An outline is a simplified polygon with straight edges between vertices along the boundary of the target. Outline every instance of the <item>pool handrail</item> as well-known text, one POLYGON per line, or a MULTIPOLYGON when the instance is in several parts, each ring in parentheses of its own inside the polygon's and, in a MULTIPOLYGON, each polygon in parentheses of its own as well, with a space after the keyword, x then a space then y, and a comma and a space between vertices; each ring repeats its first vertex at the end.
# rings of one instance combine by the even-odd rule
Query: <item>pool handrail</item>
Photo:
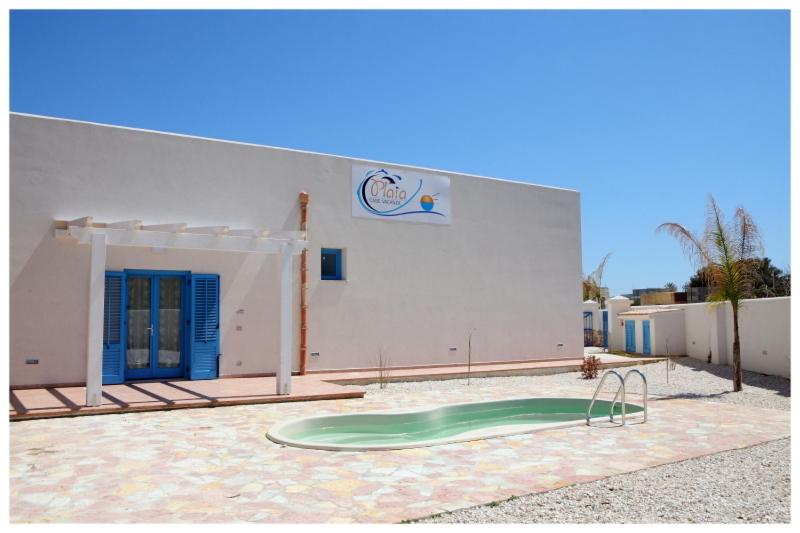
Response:
MULTIPOLYGON (((648 385, 646 377, 640 370, 636 369, 630 369, 625 375, 623 380, 626 384, 629 377, 632 373, 638 374, 641 378, 643 382, 643 419, 641 423, 645 423, 647 420, 647 411, 648 385)), ((620 390, 619 388, 612 402, 611 407, 612 418, 613 416, 613 410, 616 403, 619 395, 620 390)))
MULTIPOLYGON (((586 419, 586 425, 590 425, 591 411, 599 393, 605 381, 609 375, 614 375, 620 380, 620 387, 617 391, 617 395, 622 390, 621 417, 622 421, 621 425, 625 426, 625 378, 614 370, 608 370, 603 375, 597 387, 587 410, 586 419)), ((613 403, 609 416, 610 421, 613 422, 613 403)))

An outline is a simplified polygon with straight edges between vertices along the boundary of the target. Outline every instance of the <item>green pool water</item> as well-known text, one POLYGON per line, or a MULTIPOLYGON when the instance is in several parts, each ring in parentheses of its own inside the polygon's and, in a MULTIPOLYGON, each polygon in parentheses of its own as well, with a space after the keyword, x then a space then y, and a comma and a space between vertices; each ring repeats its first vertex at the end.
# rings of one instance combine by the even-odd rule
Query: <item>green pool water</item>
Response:
MULTIPOLYGON (((495 427, 502 428, 502 434, 529 431, 544 424, 565 423, 585 420, 589 400, 570 398, 530 398, 522 399, 453 405, 428 410, 403 413, 372 413, 315 417, 284 423, 270 430, 268 437, 283 444, 330 449, 409 447, 408 444, 430 445, 431 441, 438 443, 444 439, 456 440, 473 432, 495 427)), ((608 417, 612 402, 597 400, 592 411, 592 418, 608 417)), ((626 403, 626 414, 634 414, 643 411, 640 406, 626 403)), ((621 414, 621 405, 617 403, 614 410, 615 415, 621 414)), ((493 435, 477 437, 487 438, 493 435)))

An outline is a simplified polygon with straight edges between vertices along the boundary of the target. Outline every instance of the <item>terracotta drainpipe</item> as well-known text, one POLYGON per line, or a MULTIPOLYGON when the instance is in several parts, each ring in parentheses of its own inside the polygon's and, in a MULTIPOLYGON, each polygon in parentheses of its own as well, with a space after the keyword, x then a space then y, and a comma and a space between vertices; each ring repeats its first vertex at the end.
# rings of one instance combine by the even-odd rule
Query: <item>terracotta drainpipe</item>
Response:
MULTIPOLYGON (((307 349, 307 304, 306 300, 307 284, 307 258, 308 250, 304 249, 301 253, 300 260, 300 273, 301 277, 300 290, 300 375, 306 375, 307 349)), ((299 195, 301 219, 300 225, 300 229, 304 234, 303 238, 307 240, 307 211, 309 200, 309 194, 305 191, 301 191, 299 195)))

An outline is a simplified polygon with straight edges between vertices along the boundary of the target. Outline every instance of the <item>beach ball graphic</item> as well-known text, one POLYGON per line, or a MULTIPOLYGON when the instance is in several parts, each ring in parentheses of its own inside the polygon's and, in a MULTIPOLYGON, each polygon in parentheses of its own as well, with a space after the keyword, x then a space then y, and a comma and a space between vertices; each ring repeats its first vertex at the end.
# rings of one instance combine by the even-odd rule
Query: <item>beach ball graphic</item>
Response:
POLYGON ((434 200, 432 196, 428 195, 423 195, 420 199, 420 203, 422 208, 427 211, 430 211, 434 206, 434 200))

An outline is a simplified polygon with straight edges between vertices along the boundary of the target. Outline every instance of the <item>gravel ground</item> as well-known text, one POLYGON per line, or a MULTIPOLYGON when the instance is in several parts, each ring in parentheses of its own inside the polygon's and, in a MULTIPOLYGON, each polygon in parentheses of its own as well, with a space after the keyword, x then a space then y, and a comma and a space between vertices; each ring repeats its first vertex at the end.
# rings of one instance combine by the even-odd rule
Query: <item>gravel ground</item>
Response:
MULTIPOLYGON (((790 410, 790 379, 743 371, 743 392, 733 393, 730 367, 711 364, 689 358, 678 358, 674 360, 674 369, 669 369, 669 382, 667 382, 667 362, 662 362, 636 366, 647 376, 649 395, 677 398, 686 398, 748 405, 758 407, 786 410, 790 410)), ((578 372, 541 376, 515 376, 471 379, 471 387, 503 387, 514 384, 526 387, 532 390, 541 391, 551 385, 571 385, 586 386, 591 394, 597 382, 583 380, 578 372)), ((386 389, 380 389, 378 384, 367 385, 368 394, 384 394, 389 395, 402 392, 447 389, 465 385, 466 379, 389 383, 386 389)), ((636 395, 641 393, 640 382, 632 379, 627 388, 632 398, 637 401, 636 395)), ((622 367, 618 369, 623 374, 632 367, 622 367)), ((608 386, 611 391, 614 386, 611 381, 608 386)))
POLYGON ((469 508, 420 520, 429 523, 742 523, 790 523, 790 439, 783 439, 741 450, 731 451, 620 475, 593 482, 507 500, 499 503, 469 508))
MULTIPOLYGON (((725 452, 612 477, 596 481, 429 517, 418 521, 434 523, 689 523, 788 523, 790 519, 790 439, 783 439, 743 449, 725 452)), ((732 393, 731 368, 680 357, 670 369, 667 384, 667 362, 638 366, 647 375, 649 395, 695 399, 703 401, 743 404, 765 408, 790 410, 790 380, 748 372, 743 373, 743 392, 732 393)), ((540 391, 551 385, 590 385, 577 372, 543 376, 521 376, 471 379, 471 387, 501 388, 512 383, 540 391)), ((445 389, 465 384, 465 380, 390 383, 384 390, 376 384, 368 385, 369 394, 390 395, 401 392, 445 389)), ((629 387, 635 400, 638 385, 629 387)))

